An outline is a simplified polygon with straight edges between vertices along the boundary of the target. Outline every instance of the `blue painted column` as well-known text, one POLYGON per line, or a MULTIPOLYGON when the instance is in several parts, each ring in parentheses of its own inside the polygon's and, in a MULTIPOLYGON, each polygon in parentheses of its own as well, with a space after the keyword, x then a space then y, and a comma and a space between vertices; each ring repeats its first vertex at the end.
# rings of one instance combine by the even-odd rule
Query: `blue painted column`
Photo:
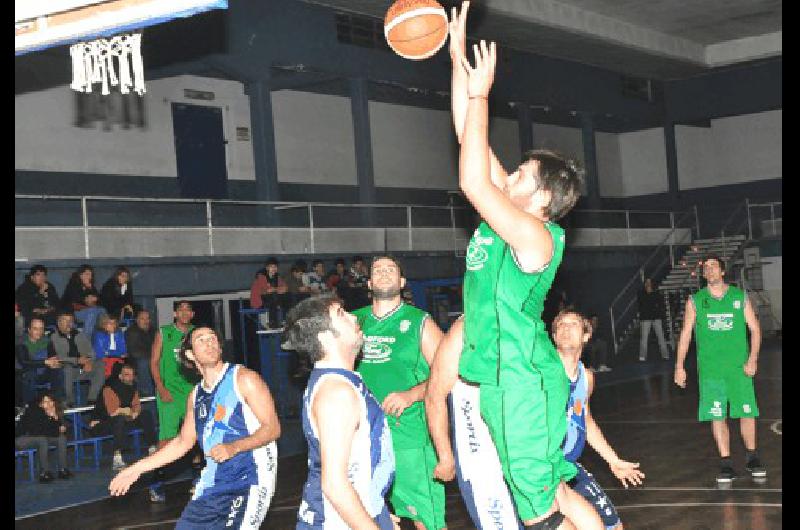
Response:
POLYGON ((668 194, 672 209, 676 210, 680 209, 679 201, 680 199, 680 190, 675 132, 675 124, 671 121, 667 121, 664 126, 665 149, 668 185, 668 194))
POLYGON ((597 166, 594 122, 591 115, 587 112, 581 112, 580 116, 582 128, 582 137, 584 156, 585 175, 587 195, 587 206, 592 209, 597 209, 601 207, 597 166))
MULTIPOLYGON (((252 137, 252 144, 256 182, 256 192, 254 200, 265 201, 279 201, 280 197, 278 182, 274 127, 271 96, 268 78, 247 83, 245 92, 249 95, 252 137)), ((268 225, 277 225, 277 216, 272 208, 259 208, 259 222, 268 225)))
POLYGON ((515 109, 517 118, 519 133, 520 152, 523 153, 533 149, 533 138, 531 112, 530 106, 526 103, 518 102, 515 105, 515 109))
MULTIPOLYGON (((376 193, 374 179, 374 170, 371 143, 371 134, 369 113, 368 82, 363 78, 352 78, 350 82, 351 111, 352 113, 356 168, 359 202, 363 204, 374 204, 376 200, 376 193)), ((362 221, 364 226, 375 226, 375 214, 372 208, 362 210, 362 221)))

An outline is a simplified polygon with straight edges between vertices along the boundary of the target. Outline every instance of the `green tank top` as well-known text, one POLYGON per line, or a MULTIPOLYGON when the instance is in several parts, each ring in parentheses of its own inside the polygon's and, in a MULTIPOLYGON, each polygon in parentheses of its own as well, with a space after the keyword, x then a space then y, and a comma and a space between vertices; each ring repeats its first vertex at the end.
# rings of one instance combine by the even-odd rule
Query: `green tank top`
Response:
MULTIPOLYGON (((428 379, 431 370, 421 352, 422 331, 425 320, 429 317, 427 313, 415 307, 401 302, 398 307, 380 319, 373 314, 371 305, 354 311, 364 335, 365 341, 362 351, 363 355, 356 368, 368 388, 380 404, 389 393, 405 391, 428 379)), ((406 409, 399 418, 387 416, 387 421, 391 430, 395 449, 419 448, 431 443, 428 431, 423 402, 417 401, 406 409)))
POLYGON ((749 355, 744 312, 746 297, 744 291, 730 284, 722 299, 713 298, 707 287, 694 294, 692 298, 696 314, 695 328, 699 374, 706 375, 723 372, 732 369, 741 370, 749 355))
POLYGON ((465 380, 488 385, 513 384, 521 378, 527 378, 533 372, 545 376, 551 373, 559 378, 543 377, 544 381, 559 385, 564 377, 562 365, 541 318, 545 300, 561 261, 565 244, 564 230, 553 222, 544 223, 553 240, 553 257, 543 270, 531 273, 522 272, 511 248, 486 222, 482 222, 473 235, 466 254, 466 271, 464 279, 464 345, 458 371, 465 380))
MULTIPOLYGON (((180 368, 180 348, 185 335, 175 324, 161 326, 162 344, 160 362, 159 366, 161 379, 164 385, 171 393, 176 392, 187 396, 196 383, 186 378, 180 368)), ((194 330, 194 326, 190 324, 188 331, 194 330)))

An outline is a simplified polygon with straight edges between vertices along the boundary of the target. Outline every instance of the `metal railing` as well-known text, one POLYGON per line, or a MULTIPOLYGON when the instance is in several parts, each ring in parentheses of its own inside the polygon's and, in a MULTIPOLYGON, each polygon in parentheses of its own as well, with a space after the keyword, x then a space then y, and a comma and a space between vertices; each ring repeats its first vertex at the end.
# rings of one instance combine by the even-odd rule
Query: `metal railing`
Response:
POLYGON ((612 301, 609 307, 611 330, 615 355, 620 347, 620 333, 626 325, 630 325, 633 321, 635 316, 631 311, 635 309, 640 287, 646 277, 650 277, 655 280, 659 279, 665 269, 669 270, 675 262, 675 247, 689 246, 691 242, 677 242, 673 239, 677 231, 690 227, 694 230, 695 234, 699 234, 699 224, 696 205, 692 210, 684 212, 677 220, 673 220, 673 225, 671 230, 645 260, 612 301))
POLYGON ((747 235, 750 240, 768 236, 777 236, 781 233, 782 217, 782 201, 762 203, 751 203, 746 199, 747 211, 747 235), (764 213, 769 212, 768 218, 764 213), (765 226, 770 230, 764 230, 765 226))

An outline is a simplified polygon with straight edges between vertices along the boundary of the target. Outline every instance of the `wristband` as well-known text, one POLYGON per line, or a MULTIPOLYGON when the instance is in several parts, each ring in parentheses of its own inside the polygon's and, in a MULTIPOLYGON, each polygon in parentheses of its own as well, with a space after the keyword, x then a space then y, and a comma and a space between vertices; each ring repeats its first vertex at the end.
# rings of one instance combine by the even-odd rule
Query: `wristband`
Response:
POLYGON ((488 96, 485 96, 477 95, 475 96, 469 96, 469 99, 481 99, 488 100, 488 96))

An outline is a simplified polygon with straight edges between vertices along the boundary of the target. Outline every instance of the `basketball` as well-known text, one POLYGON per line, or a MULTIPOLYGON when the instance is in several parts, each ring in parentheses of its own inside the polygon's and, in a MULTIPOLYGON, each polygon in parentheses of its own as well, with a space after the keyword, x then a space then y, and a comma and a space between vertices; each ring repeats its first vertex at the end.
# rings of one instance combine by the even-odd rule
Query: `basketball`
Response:
POLYGON ((444 8, 435 0, 398 0, 388 9, 384 22, 384 31, 387 42, 394 52, 406 59, 417 60, 427 59, 436 53, 445 43, 448 33, 448 19, 444 8))

